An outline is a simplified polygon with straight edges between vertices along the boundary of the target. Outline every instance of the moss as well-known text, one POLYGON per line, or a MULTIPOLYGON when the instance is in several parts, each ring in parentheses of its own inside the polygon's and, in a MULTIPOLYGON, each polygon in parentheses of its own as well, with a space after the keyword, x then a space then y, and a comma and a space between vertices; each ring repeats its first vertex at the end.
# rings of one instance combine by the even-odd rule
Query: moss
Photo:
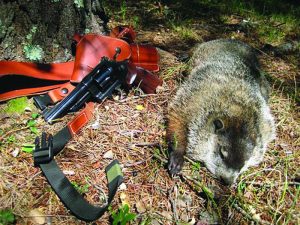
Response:
POLYGON ((74 3, 77 8, 84 8, 84 1, 82 0, 74 0, 74 3))
POLYGON ((33 61, 38 61, 42 60, 44 53, 43 49, 38 45, 34 45, 28 44, 29 45, 25 45, 23 49, 24 51, 25 57, 30 60, 33 61))
POLYGON ((43 49, 38 45, 34 45, 33 42, 33 38, 37 31, 37 26, 33 26, 30 31, 26 36, 26 43, 23 43, 23 51, 25 55, 25 56, 28 60, 35 61, 39 61, 43 59, 44 53, 43 49))
POLYGON ((24 112, 25 108, 29 105, 28 100, 26 97, 20 97, 22 98, 13 99, 8 101, 7 104, 6 108, 4 108, 4 112, 9 113, 16 113, 20 114, 20 113, 24 112))

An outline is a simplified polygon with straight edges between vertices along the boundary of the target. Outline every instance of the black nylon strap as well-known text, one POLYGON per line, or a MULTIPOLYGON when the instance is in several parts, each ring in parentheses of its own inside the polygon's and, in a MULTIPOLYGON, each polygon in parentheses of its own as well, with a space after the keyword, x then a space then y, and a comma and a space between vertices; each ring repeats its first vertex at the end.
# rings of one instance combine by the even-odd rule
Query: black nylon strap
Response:
MULTIPOLYGON (((71 212, 75 216, 80 219, 88 222, 93 221, 97 219, 102 216, 107 209, 111 202, 117 190, 118 186, 122 183, 123 179, 122 175, 114 173, 114 178, 108 184, 109 191, 107 204, 102 207, 98 207, 91 204, 83 198, 81 194, 80 195, 60 169, 54 159, 52 161, 46 164, 40 164, 40 167, 49 183, 55 192, 63 203, 71 212)), ((116 159, 106 168, 111 168, 115 166, 119 163, 116 159)))
POLYGON ((119 166, 119 162, 115 160, 111 163, 105 169, 108 181, 108 188, 109 190, 107 203, 102 207, 95 206, 86 201, 83 197, 74 187, 63 173, 53 158, 49 160, 49 152, 47 151, 47 147, 51 147, 52 157, 56 155, 63 149, 66 144, 72 137, 68 127, 64 127, 64 128, 51 138, 46 139, 46 133, 42 133, 41 144, 38 137, 36 140, 36 148, 34 152, 34 157, 35 166, 39 166, 41 169, 48 182, 63 203, 71 212, 75 216, 80 219, 88 222, 93 221, 97 219, 102 216, 107 209, 117 191, 119 185, 123 182, 123 178, 121 170, 119 166))
POLYGON ((56 134, 53 137, 53 152, 54 156, 58 154, 65 146, 72 137, 72 136, 67 126, 62 129, 56 134))

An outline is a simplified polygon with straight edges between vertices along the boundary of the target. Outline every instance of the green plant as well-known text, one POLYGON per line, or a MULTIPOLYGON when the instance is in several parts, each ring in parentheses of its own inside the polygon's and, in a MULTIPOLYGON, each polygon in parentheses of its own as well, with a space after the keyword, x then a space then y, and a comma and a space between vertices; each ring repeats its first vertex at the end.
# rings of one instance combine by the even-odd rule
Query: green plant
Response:
POLYGON ((37 26, 33 26, 30 31, 26 36, 26 40, 30 42, 31 42, 33 37, 37 30, 37 26))
POLYGON ((135 28, 139 27, 140 22, 140 18, 137 16, 133 16, 132 18, 131 16, 130 24, 135 28))
POLYGON ((79 184, 75 181, 71 181, 71 183, 77 191, 81 194, 87 193, 88 192, 88 188, 91 186, 88 184, 83 184, 85 185, 79 184))
POLYGON ((8 210, 0 210, 0 225, 4 225, 13 224, 15 220, 15 216, 14 215, 10 209, 6 209, 8 210))
POLYGON ((113 221, 112 225, 125 225, 129 222, 135 220, 136 216, 136 214, 135 213, 131 213, 130 210, 129 206, 126 204, 122 205, 118 210, 119 211, 112 211, 112 210, 110 207, 109 209, 111 213, 111 217, 113 221))
POLYGON ((195 172, 199 171, 201 167, 201 163, 199 162, 196 162, 192 163, 192 171, 195 172))
POLYGON ((8 143, 14 143, 16 141, 16 137, 13 135, 12 135, 8 137, 7 140, 8 143))
POLYGON ((148 217, 147 217, 141 221, 140 225, 147 225, 151 224, 151 219, 148 217))
POLYGON ((35 145, 33 144, 24 144, 21 149, 23 149, 21 150, 27 153, 32 153, 35 147, 35 145))
POLYGON ((38 132, 36 125, 37 121, 36 120, 39 116, 39 114, 34 113, 31 115, 32 119, 30 119, 27 123, 27 127, 29 127, 30 131, 35 134, 39 133, 38 132))
POLYGON ((243 195, 243 193, 246 188, 246 184, 242 181, 238 183, 238 185, 237 189, 239 194, 242 195, 243 195))

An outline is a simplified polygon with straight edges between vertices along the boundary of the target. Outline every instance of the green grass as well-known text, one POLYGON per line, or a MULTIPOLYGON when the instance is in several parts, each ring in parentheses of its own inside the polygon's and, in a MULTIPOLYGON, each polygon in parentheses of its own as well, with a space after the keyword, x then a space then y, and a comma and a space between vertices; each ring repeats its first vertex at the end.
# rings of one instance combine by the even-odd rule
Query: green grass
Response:
POLYGON ((292 216, 292 212, 290 211, 294 210, 298 202, 299 205, 300 190, 300 186, 297 186, 297 190, 292 204, 289 210, 288 210, 286 218, 284 222, 284 225, 287 224, 289 224, 289 220, 290 221, 292 216))
POLYGON ((193 40, 198 41, 201 39, 194 28, 189 26, 188 23, 190 22, 186 21, 182 22, 184 23, 178 24, 173 23, 172 22, 171 27, 182 39, 187 40, 193 40))
POLYGON ((282 43, 285 39, 288 34, 296 32, 299 26, 299 19, 300 7, 295 7, 287 3, 283 3, 283 1, 272 0, 264 1, 245 1, 231 0, 229 1, 219 1, 215 4, 222 4, 219 7, 224 14, 237 14, 247 19, 254 24, 257 31, 259 37, 263 42, 275 45, 282 43))
POLYGON ((210 20, 213 18, 225 22, 224 18, 234 15, 241 17, 245 20, 247 20, 257 33, 260 41, 275 45, 282 43, 288 35, 294 34, 296 31, 299 34, 300 17, 299 19, 300 11, 300 7, 287 2, 276 0, 259 1, 257 0, 244 1, 238 0, 199 0, 195 1, 175 1, 183 6, 177 9, 172 11, 172 17, 165 17, 172 24, 171 28, 178 32, 181 37, 186 38, 192 38, 197 40, 197 36, 195 33, 195 29, 189 28, 188 24, 197 17, 201 16, 203 19, 210 20))

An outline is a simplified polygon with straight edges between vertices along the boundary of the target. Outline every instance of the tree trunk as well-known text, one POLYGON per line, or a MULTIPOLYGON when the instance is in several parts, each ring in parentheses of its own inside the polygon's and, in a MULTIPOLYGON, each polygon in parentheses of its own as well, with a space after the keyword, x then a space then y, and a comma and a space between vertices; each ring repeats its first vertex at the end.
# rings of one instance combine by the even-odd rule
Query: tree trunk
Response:
POLYGON ((72 38, 75 33, 86 33, 90 32, 99 33, 104 33, 104 27, 103 17, 104 13, 98 0, 46 0, 42 1, 38 0, 0 0, 0 60, 36 61, 41 62, 66 61, 72 57, 71 52, 71 47, 72 38))

